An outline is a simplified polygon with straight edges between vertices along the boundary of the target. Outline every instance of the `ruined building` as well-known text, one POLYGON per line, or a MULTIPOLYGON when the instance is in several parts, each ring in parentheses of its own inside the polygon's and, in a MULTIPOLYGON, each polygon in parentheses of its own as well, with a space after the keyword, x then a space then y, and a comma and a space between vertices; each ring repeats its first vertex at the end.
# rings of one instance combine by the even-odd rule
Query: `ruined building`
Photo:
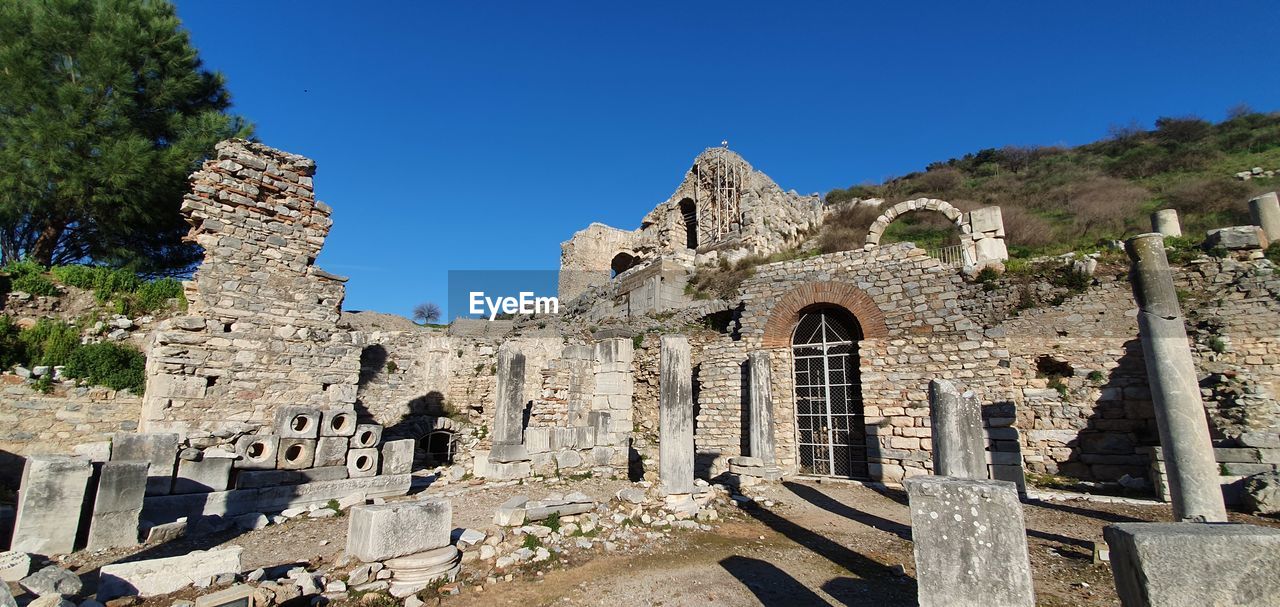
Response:
MULTIPOLYGON (((451 474, 506 478, 586 473, 654 478, 660 458, 659 342, 662 335, 687 335, 692 381, 694 464, 702 477, 799 474, 895 482, 933 470, 928 385, 933 378, 948 379, 981 402, 990 476, 1022 482, 1025 472, 1065 475, 1092 481, 1159 482, 1163 471, 1131 293, 1122 269, 1092 272, 1097 260, 1077 258, 1088 284, 1075 291, 1016 277, 977 281, 973 271, 1005 260, 1004 228, 996 206, 963 211, 944 201, 923 198, 885 206, 859 249, 759 265, 732 298, 699 301, 684 292, 690 274, 750 255, 769 255, 802 246, 830 212, 818 197, 788 193, 725 147, 700 153, 675 193, 629 231, 593 224, 562 245, 560 296, 571 303, 562 317, 456 322, 445 330, 340 313, 345 283, 313 265, 330 225, 329 208, 314 199, 312 161, 253 143, 227 141, 194 177, 183 209, 206 259, 187 286, 188 310, 155 331, 148 356, 147 389, 142 401, 118 400, 107 423, 78 425, 55 436, 65 446, 100 440, 112 430, 170 431, 192 440, 256 432, 287 406, 352 408, 362 423, 381 423, 387 437, 413 439, 419 462, 451 466, 451 474), (926 251, 908 243, 881 244, 886 227, 907 213, 938 213, 954 225, 959 243, 951 253, 926 251), (752 452, 754 398, 768 385, 768 452, 752 452)), ((1179 287, 1186 291, 1190 333, 1225 484, 1274 465, 1280 450, 1280 278, 1254 245, 1246 243, 1220 257, 1202 257, 1175 271, 1179 287)), ((4 448, 23 455, 49 447, 28 434, 0 438, 4 448)), ((31 396, 29 410, 60 419, 68 412, 48 410, 43 396, 31 396)))

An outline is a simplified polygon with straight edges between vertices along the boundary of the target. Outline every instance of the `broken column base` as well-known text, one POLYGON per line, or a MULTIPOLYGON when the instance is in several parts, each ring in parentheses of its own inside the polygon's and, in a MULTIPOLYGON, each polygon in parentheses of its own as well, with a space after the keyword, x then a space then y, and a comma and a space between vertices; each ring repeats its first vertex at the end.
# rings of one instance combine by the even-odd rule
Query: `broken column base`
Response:
POLYGON ((683 514, 690 516, 696 515, 700 508, 692 493, 673 493, 664 496, 665 503, 664 508, 669 511, 678 515, 683 514))
POLYGON ((397 598, 404 598, 428 587, 433 583, 443 579, 452 582, 460 571, 461 553, 455 545, 448 545, 437 549, 388 560, 384 564, 392 573, 389 591, 391 595, 397 598))
MULTIPOLYGON (((743 485, 742 478, 751 479, 758 481, 778 481, 784 476, 781 469, 775 465, 765 465, 760 458, 744 456, 730 457, 729 464, 729 474, 741 477, 738 484, 743 485)), ((749 486, 756 483, 748 481, 745 485, 749 486)))
POLYGON ((1280 597, 1280 578, 1274 574, 1280 567, 1280 530, 1243 524, 1215 523, 1119 523, 1104 527, 1104 536, 1109 547, 1111 564, 1118 595, 1125 607, 1166 607, 1212 605, 1274 605, 1276 597, 1280 597))
POLYGON ((214 515, 225 517, 258 512, 278 512, 289 508, 304 507, 314 504, 322 505, 331 500, 339 500, 356 493, 362 493, 368 498, 404 495, 408 493, 411 483, 411 475, 403 474, 307 483, 308 484, 239 489, 219 492, 147 497, 144 501, 142 519, 152 524, 166 523, 185 517, 193 521, 201 517, 214 515))
POLYGON ((513 480, 525 478, 532 476, 532 465, 530 461, 516 462, 500 462, 488 461, 485 478, 493 480, 513 480))

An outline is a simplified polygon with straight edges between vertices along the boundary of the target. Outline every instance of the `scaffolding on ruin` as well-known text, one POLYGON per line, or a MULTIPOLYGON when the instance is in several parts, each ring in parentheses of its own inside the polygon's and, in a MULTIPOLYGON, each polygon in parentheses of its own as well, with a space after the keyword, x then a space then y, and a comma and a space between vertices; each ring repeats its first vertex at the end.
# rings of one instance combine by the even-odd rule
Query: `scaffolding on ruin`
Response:
POLYGON ((694 190, 694 200, 697 216, 700 220, 698 226, 698 243, 716 243, 729 233, 739 231, 741 222, 740 209, 742 184, 745 177, 745 170, 741 163, 730 158, 728 148, 713 148, 710 162, 695 164, 696 186, 694 190), (708 195, 703 196, 704 189, 708 195))

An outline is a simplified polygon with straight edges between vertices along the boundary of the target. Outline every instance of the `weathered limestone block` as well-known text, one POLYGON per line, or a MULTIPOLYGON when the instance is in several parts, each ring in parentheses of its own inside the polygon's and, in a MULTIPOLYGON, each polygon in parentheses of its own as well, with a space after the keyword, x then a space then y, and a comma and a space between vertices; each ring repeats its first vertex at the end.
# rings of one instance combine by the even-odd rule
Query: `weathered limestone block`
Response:
POLYGON ((240 469, 253 470, 265 470, 274 469, 277 465, 279 445, 279 437, 274 435, 246 435, 238 438, 235 445, 236 453, 240 458, 234 462, 233 467, 240 469))
POLYGON ((176 433, 128 433, 123 432, 112 435, 112 461, 146 461, 150 463, 147 490, 147 495, 167 495, 171 490, 176 463, 179 438, 176 433))
POLYGON ((1257 250, 1264 249, 1269 245, 1269 240, 1261 228, 1256 226, 1236 226, 1232 227, 1221 228, 1208 231, 1204 245, 1208 248, 1221 248, 1232 251, 1239 250, 1257 250))
POLYGON ((385 442, 381 451, 381 474, 408 474, 412 472, 414 460, 415 442, 412 438, 385 442))
POLYGON ((529 460, 528 452, 523 443, 523 415, 527 403, 524 396, 525 368, 525 357, 517 345, 511 342, 506 342, 499 347, 498 356, 496 407, 494 421, 493 443, 489 456, 490 464, 522 462, 529 460))
POLYGON ((357 449, 376 448, 380 443, 382 438, 383 426, 376 424, 357 424, 353 435, 350 440, 350 448, 357 449))
POLYGON ((349 437, 356 433, 357 417, 355 410, 351 408, 326 408, 321 411, 320 437, 349 437))
POLYGON ((147 389, 148 394, 155 390, 154 396, 175 399, 202 398, 206 395, 208 380, 202 377, 187 375, 175 375, 163 374, 151 378, 147 389))
POLYGON ((1164 237, 1158 234, 1145 234, 1126 241, 1126 250, 1132 262, 1130 277, 1139 309, 1138 323, 1152 399, 1168 474, 1168 480, 1175 518, 1182 521, 1214 522, 1226 520, 1226 514, 1198 381, 1199 376, 1193 363, 1182 314, 1164 250, 1164 237))
POLYGON ((16 518, 11 540, 11 549, 34 554, 49 555, 69 553, 73 551, 88 483, 92 470, 90 463, 84 459, 62 456, 34 455, 27 457, 18 494, 16 518))
MULTIPOLYGON (((303 484, 275 485, 213 493, 148 497, 144 502, 143 519, 154 523, 174 521, 184 517, 195 520, 202 516, 218 515, 225 518, 254 512, 277 512, 291 508, 325 504, 331 500, 343 500, 354 494, 364 495, 369 498, 406 495, 410 487, 411 475, 380 475, 371 477, 323 481, 309 481, 303 484)), ((319 469, 298 472, 305 475, 319 469)), ((261 471, 254 474, 261 474, 268 471, 261 471)))
POLYGON ((295 470, 313 467, 317 445, 317 439, 289 438, 280 438, 276 468, 284 470, 295 470))
POLYGON ((1272 606, 1280 604, 1280 576, 1275 575, 1280 568, 1280 530, 1242 524, 1163 523, 1119 523, 1104 527, 1104 537, 1110 550, 1111 564, 1118 595, 1124 607, 1198 607, 1211 605, 1252 606, 1272 606))
POLYGON ((452 510, 449 500, 433 500, 389 504, 355 506, 351 508, 346 553, 364 562, 374 562, 426 551, 449 545, 452 528, 452 510))
POLYGON ((690 347, 686 337, 677 335, 665 335, 661 337, 660 354, 660 377, 659 397, 660 418, 659 460, 661 488, 665 494, 687 494, 693 491, 694 446, 693 425, 692 372, 690 362, 690 347))
POLYGON ((31 558, 27 553, 20 551, 6 551, 0 553, 0 581, 7 582, 16 582, 30 574, 31 558))
POLYGON ((314 439, 318 437, 321 425, 321 412, 314 408, 298 406, 283 406, 276 409, 275 426, 275 434, 284 439, 314 439))
POLYGON ((139 517, 142 510, 146 490, 149 462, 110 461, 102 464, 86 548, 93 550, 136 546, 139 542, 139 517))
POLYGON ((170 593, 195 584, 202 580, 226 574, 239 574, 241 570, 241 546, 229 546, 207 551, 197 551, 181 556, 124 563, 103 566, 100 570, 97 600, 101 602, 124 596, 135 596, 149 597, 170 593))
POLYGON ((364 449, 351 449, 348 453, 346 465, 349 478, 359 478, 375 476, 378 472, 379 452, 377 448, 368 448, 364 449))
POLYGON ((303 470, 248 470, 240 472, 236 477, 236 489, 247 489, 293 485, 348 479, 348 472, 344 461, 343 465, 307 468, 303 470))
MULTIPOLYGON (((195 597, 194 607, 255 607, 255 587, 245 584, 237 584, 228 588, 206 595, 195 597)), ((257 607, 266 607, 260 605, 257 607)))
POLYGON ((931 476, 920 476, 905 480, 911 513, 919 606, 924 607, 1029 607, 1035 604, 1022 510, 1015 484, 1001 481, 973 480, 931 476))
POLYGON ((949 380, 933 379, 929 386, 929 395, 933 453, 935 474, 948 477, 978 479, 987 479, 986 453, 980 406, 972 392, 961 393, 949 380))
POLYGON ((1246 510, 1263 514, 1273 514, 1280 513, 1280 472, 1272 471, 1251 476, 1245 480, 1243 487, 1242 502, 1246 510))
POLYGON ((317 441, 316 451, 313 465, 317 467, 330 466, 345 466, 350 440, 347 436, 321 436, 317 441))
POLYGON ((199 460, 180 459, 173 487, 173 494, 204 493, 227 490, 230 480, 230 473, 234 459, 226 457, 209 456, 207 449, 205 453, 199 460))

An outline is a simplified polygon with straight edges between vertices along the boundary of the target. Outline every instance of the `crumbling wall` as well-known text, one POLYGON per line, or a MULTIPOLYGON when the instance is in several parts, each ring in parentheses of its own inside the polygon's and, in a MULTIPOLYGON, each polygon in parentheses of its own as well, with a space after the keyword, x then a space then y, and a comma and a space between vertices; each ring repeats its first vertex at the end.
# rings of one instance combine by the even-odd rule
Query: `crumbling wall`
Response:
POLYGON ((698 155, 673 195, 646 216, 641 225, 641 232, 654 231, 659 252, 668 253, 687 249, 685 211, 680 205, 688 200, 696 210, 698 252, 737 250, 745 254, 767 255, 794 246, 805 233, 821 224, 823 211, 818 196, 802 196, 793 192, 785 192, 767 175, 755 169, 738 154, 725 148, 710 148, 698 155))
POLYGON ((164 322, 151 337, 141 424, 143 431, 213 431, 230 426, 269 424, 278 405, 350 405, 356 400, 361 334, 337 328, 345 281, 313 265, 331 225, 331 208, 313 198, 314 161, 241 139, 218 143, 215 156, 191 177, 192 191, 183 200, 182 212, 192 226, 189 238, 205 249, 204 261, 186 286, 188 314, 164 322))
MULTIPOLYGON (((44 394, 24 384, 9 384, 0 389, 0 398, 4 403, 0 410, 0 483, 7 482, 14 487, 22 472, 22 463, 15 457, 42 454, 73 454, 77 446, 108 441, 114 432, 137 430, 142 399, 127 392, 121 392, 102 387, 55 388, 55 392, 44 394)), ((7 380, 18 376, 4 376, 7 380)))
POLYGON ((454 357, 451 338, 439 330, 422 328, 403 331, 374 331, 366 334, 366 341, 360 353, 360 369, 356 408, 360 414, 390 428, 410 417, 426 415, 441 416, 456 411, 448 400, 448 391, 452 373, 458 371, 450 366, 454 357))
MULTIPOLYGON (((989 310, 995 317, 1013 313, 997 327, 1007 335, 1018 427, 1022 430, 1023 455, 1027 471, 1065 475, 1088 480, 1111 481, 1127 476, 1149 476, 1149 448, 1159 443, 1136 319, 1136 306, 1126 274, 1098 273, 1085 293, 1070 297, 1060 304, 1019 311, 989 310)), ((1276 400, 1280 352, 1280 283, 1270 262, 1204 258, 1184 267, 1174 267, 1175 281, 1180 290, 1211 432, 1219 446, 1232 446, 1243 433, 1280 434, 1280 406, 1276 400)), ((1008 296, 1015 286, 989 291, 979 285, 971 285, 971 298, 985 297, 1011 308, 1018 298, 1008 296)))
POLYGON ((562 303, 567 303, 580 295, 592 286, 608 285, 612 277, 612 262, 620 252, 635 256, 641 248, 642 236, 637 232, 627 231, 597 223, 593 223, 586 228, 574 234, 572 238, 561 245, 561 256, 558 291, 558 297, 562 303))
POLYGON ((662 257, 672 262, 690 265, 695 252, 701 255, 701 261, 713 261, 722 256, 732 261, 750 254, 766 255, 795 246, 805 234, 820 225, 824 213, 819 197, 785 192, 765 174, 756 170, 739 155, 725 148, 709 148, 697 156, 672 196, 645 216, 638 230, 628 231, 594 223, 562 244, 559 290, 560 301, 567 303, 592 288, 610 285, 614 268, 611 264, 617 254, 627 253, 643 264, 662 257), (687 215, 695 219, 696 247, 689 248, 687 215))

